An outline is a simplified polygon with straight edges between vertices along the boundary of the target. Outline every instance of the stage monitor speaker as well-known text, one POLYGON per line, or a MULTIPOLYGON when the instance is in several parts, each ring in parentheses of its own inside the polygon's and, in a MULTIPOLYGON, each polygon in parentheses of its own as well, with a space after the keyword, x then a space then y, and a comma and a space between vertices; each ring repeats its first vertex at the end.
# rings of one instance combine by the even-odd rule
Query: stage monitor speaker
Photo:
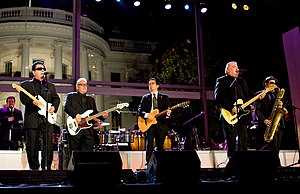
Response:
POLYGON ((199 181, 200 175, 200 171, 201 163, 198 155, 196 151, 192 150, 176 151, 172 150, 164 151, 154 151, 147 166, 146 174, 149 182, 166 183, 195 183, 199 181))
POLYGON ((266 150, 250 150, 246 151, 235 151, 233 155, 229 160, 229 161, 225 168, 224 172, 227 177, 235 177, 238 181, 255 182, 260 182, 262 181, 267 182, 274 181, 277 175, 278 169, 277 170, 278 164, 278 158, 272 151, 266 150))
POLYGON ((69 163, 68 170, 72 172, 72 176, 71 181, 75 187, 93 187, 108 186, 117 185, 121 183, 122 171, 122 162, 121 157, 118 151, 92 152, 94 151, 73 151, 71 158, 69 163))

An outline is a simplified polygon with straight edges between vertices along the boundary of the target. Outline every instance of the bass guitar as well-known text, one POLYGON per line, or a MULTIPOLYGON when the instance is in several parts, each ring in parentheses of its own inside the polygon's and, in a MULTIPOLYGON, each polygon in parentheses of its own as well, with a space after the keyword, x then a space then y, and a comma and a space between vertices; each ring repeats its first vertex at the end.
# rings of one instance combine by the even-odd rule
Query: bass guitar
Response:
MULTIPOLYGON (((16 89, 19 92, 23 92, 29 97, 33 100, 37 100, 39 101, 39 105, 37 106, 41 109, 38 112, 39 114, 45 116, 43 117, 47 118, 46 113, 47 107, 48 105, 48 111, 49 111, 52 105, 51 103, 47 103, 39 94, 37 97, 37 98, 31 94, 23 88, 17 84, 12 84, 12 87, 16 89)), ((48 117, 48 119, 47 119, 50 124, 55 124, 57 120, 57 114, 55 113, 50 114, 49 112, 48 117)))
MULTIPOLYGON (((144 132, 148 130, 152 124, 156 124, 157 122, 156 118, 166 113, 168 111, 166 110, 165 110, 161 112, 160 113, 158 109, 153 109, 149 114, 154 116, 154 119, 150 120, 151 119, 146 119, 139 116, 138 119, 138 126, 140 130, 140 131, 144 132)), ((171 107, 170 109, 172 110, 179 107, 184 107, 190 104, 190 101, 185 101, 187 102, 183 102, 171 107)))
POLYGON ((88 116, 94 111, 92 110, 88 110, 84 112, 84 113, 80 115, 81 117, 82 118, 80 123, 77 123, 76 119, 71 117, 72 116, 68 116, 67 121, 67 126, 68 130, 71 135, 75 135, 79 133, 82 129, 86 129, 92 127, 93 123, 89 123, 89 121, 95 119, 100 116, 103 115, 104 112, 109 112, 107 113, 114 111, 118 109, 121 109, 125 107, 127 107, 130 105, 127 103, 121 103, 114 107, 96 114, 91 116, 88 116))
POLYGON ((238 112, 238 114, 233 112, 231 112, 223 108, 221 108, 221 113, 225 120, 230 124, 236 124, 241 117, 248 114, 251 111, 247 110, 244 110, 244 108, 248 106, 259 98, 262 94, 266 94, 267 92, 272 91, 276 88, 278 87, 274 86, 273 87, 269 87, 267 88, 263 91, 245 103, 243 105, 243 101, 242 99, 238 99, 236 103, 234 105, 239 107, 238 112))

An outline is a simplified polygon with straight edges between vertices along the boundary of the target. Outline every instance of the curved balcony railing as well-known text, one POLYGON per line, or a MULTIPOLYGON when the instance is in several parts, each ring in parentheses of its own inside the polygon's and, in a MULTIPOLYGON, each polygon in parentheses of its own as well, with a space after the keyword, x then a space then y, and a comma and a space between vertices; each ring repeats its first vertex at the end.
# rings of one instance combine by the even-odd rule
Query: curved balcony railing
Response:
MULTIPOLYGON (((72 26, 73 24, 73 13, 68 12, 61 10, 47 8, 29 7, 15 7, 11 8, 8 8, 0 9, 0 22, 15 21, 32 21, 45 22, 56 23, 58 24, 72 26)), ((99 25, 90 19, 85 17, 81 17, 81 28, 99 35, 103 35, 104 33, 104 29, 99 25)))

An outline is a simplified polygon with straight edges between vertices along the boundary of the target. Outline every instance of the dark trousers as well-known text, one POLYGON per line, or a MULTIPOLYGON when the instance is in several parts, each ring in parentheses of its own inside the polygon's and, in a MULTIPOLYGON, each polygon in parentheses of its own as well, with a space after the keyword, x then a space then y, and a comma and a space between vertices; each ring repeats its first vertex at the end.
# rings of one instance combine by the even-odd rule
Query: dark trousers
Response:
POLYGON ((48 170, 50 170, 53 159, 53 146, 52 142, 53 130, 53 126, 49 124, 47 127, 41 123, 40 128, 27 128, 26 131, 27 135, 25 136, 27 137, 26 146, 27 157, 30 169, 34 170, 38 170, 40 166, 41 166, 44 170, 46 166, 48 170), (41 164, 39 161, 39 152, 41 149, 41 164))
POLYGON ((147 130, 146 135, 146 162, 149 163, 151 156, 154 150, 154 138, 155 140, 155 144, 158 151, 162 151, 163 149, 163 145, 165 140, 166 134, 167 136, 167 131, 162 130, 159 125, 160 124, 154 124, 147 130))

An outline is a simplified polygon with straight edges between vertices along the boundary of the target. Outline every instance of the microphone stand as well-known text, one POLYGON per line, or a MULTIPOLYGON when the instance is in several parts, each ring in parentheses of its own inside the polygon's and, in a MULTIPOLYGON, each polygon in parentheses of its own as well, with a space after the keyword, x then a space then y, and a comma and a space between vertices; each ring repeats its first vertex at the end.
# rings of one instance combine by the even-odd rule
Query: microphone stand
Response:
POLYGON ((46 121, 45 128, 46 126, 45 133, 45 151, 44 149, 45 155, 45 159, 44 163, 45 170, 49 170, 46 168, 48 167, 47 163, 48 157, 48 107, 49 109, 48 104, 48 88, 47 73, 45 73, 44 76, 45 76, 44 83, 46 97, 45 101, 46 99, 46 121))
MULTIPOLYGON (((11 150, 12 140, 12 134, 13 126, 14 122, 13 124, 14 121, 15 120, 11 121, 11 123, 9 131, 9 135, 8 140, 9 138, 8 142, 9 140, 9 144, 8 147, 9 145, 8 149, 11 150)), ((13 117, 13 107, 10 106, 8 107, 11 113, 11 117, 13 117)))

